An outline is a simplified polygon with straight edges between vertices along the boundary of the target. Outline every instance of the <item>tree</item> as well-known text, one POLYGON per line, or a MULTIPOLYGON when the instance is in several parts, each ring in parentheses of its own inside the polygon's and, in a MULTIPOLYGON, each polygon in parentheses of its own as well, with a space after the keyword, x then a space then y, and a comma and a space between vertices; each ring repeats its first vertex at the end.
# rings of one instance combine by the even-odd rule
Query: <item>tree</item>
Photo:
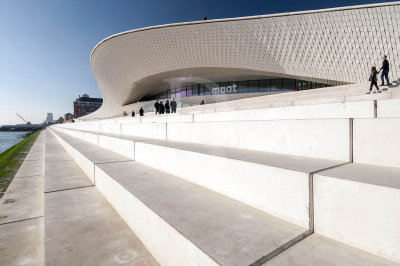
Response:
POLYGON ((58 125, 59 123, 63 123, 64 122, 64 118, 63 117, 59 117, 57 120, 58 125))

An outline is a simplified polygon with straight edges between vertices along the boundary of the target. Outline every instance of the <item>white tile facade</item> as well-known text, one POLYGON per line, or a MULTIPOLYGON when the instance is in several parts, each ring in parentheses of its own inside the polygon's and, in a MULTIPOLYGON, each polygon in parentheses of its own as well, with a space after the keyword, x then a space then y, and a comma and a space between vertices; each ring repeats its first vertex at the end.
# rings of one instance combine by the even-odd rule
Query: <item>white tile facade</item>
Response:
POLYGON ((359 83, 368 80, 370 67, 375 65, 379 68, 381 64, 381 56, 387 53, 391 68, 389 77, 391 80, 400 78, 400 1, 387 4, 371 5, 315 11, 221 20, 177 24, 154 27, 118 34, 103 41, 94 49, 91 58, 92 70, 104 97, 104 111, 113 105, 122 105, 132 94, 136 82, 153 75, 179 69, 206 67, 237 68, 258 71, 284 77, 295 77, 307 80, 336 84, 347 83, 359 83))

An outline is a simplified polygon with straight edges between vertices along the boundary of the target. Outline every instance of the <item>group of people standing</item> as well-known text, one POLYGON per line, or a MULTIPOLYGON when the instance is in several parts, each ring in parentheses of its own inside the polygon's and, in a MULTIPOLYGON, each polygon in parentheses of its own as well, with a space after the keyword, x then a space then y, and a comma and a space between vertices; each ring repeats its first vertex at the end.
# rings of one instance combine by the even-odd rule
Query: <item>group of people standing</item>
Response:
MULTIPOLYGON (((139 111, 139 115, 142 116, 144 116, 144 111, 142 106, 139 111)), ((135 117, 136 114, 135 111, 132 110, 131 115, 133 117, 135 117)), ((126 111, 124 111, 123 114, 123 116, 127 116, 128 115, 126 111)))
POLYGON ((170 103, 168 99, 165 104, 161 101, 159 103, 158 98, 154 104, 155 110, 155 114, 162 114, 166 113, 167 114, 172 113, 176 113, 177 104, 175 100, 175 98, 174 97, 170 103))
POLYGON ((369 80, 371 82, 370 84, 370 88, 369 92, 366 93, 369 94, 370 94, 372 90, 373 86, 375 86, 379 94, 380 93, 383 91, 379 90, 379 88, 377 82, 377 76, 382 70, 381 77, 381 82, 380 86, 384 86, 384 79, 386 79, 387 86, 390 85, 388 76, 389 72, 389 63, 385 54, 382 58, 383 62, 382 61, 382 65, 379 71, 377 71, 375 66, 374 65, 371 69, 369 80))

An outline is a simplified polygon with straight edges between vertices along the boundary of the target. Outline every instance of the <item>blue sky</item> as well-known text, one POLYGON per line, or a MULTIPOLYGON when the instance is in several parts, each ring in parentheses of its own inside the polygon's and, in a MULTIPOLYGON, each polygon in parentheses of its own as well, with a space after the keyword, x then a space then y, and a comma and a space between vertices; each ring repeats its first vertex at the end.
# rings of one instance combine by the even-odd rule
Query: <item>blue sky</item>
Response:
POLYGON ((277 1, 249 0, 245 1, 191 0, 182 1, 172 0, 165 1, 141 0, 128 1, 122 0, 47 0, 0 0, 0 124, 20 123, 17 113, 34 123, 43 122, 47 112, 53 112, 56 118, 68 112, 73 112, 73 101, 79 95, 86 93, 93 97, 102 97, 90 69, 90 54, 95 45, 103 39, 113 34, 142 27, 171 23, 202 20, 205 15, 210 19, 277 13, 383 2, 387 1, 338 0, 312 1, 308 0, 298 1, 283 0, 277 1))

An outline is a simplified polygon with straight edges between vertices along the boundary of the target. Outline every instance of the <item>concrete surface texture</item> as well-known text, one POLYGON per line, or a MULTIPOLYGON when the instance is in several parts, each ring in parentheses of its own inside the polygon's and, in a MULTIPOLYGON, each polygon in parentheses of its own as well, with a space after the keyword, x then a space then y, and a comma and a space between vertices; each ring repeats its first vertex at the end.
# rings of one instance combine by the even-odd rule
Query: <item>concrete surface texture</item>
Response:
MULTIPOLYGON (((148 231, 143 237, 143 241, 147 246, 160 245, 164 250, 161 257, 166 258, 165 263, 169 265, 168 261, 177 262, 170 254, 175 254, 181 245, 195 245, 220 265, 248 265, 278 248, 287 242, 307 231, 307 228, 300 227, 257 210, 218 194, 202 188, 175 177, 134 162, 111 164, 101 164, 97 166, 102 174, 96 175, 96 185, 107 197, 125 218, 134 230, 142 229, 144 232, 137 234, 143 234, 148 231), (142 213, 135 211, 136 207, 133 202, 131 206, 121 204, 128 199, 127 193, 130 194, 157 215, 142 218, 146 220, 154 220, 158 215, 191 243, 171 243, 173 247, 169 247, 168 241, 169 235, 158 228, 143 228, 143 222, 136 217, 142 213), (150 239, 148 235, 152 230, 158 237, 150 239), (116 184, 112 185, 107 179, 113 179, 116 184)), ((179 255, 188 258, 184 265, 201 263, 196 261, 198 254, 194 258, 183 253, 179 255)))
POLYGON ((46 179, 45 208, 45 235, 46 265, 119 265, 123 264, 136 265, 159 265, 129 229, 96 189, 84 173, 50 133, 46 134, 46 152, 60 154, 64 151, 64 156, 58 160, 46 161, 45 165, 46 169, 45 175, 46 179))
POLYGON ((363 119, 356 119, 354 122, 354 161, 358 163, 381 165, 385 166, 398 167, 400 166, 400 142, 398 141, 400 129, 400 118, 391 117, 393 118, 363 119))
POLYGON ((381 100, 377 102, 377 107, 378 111, 377 116, 380 117, 400 117, 400 99, 389 99, 387 100, 381 100))
POLYGON ((44 211, 44 197, 43 193, 44 181, 44 133, 42 132, 36 140, 6 192, 0 201, 0 265, 44 265, 44 223, 43 219, 44 211))
MULTIPOLYGON (((192 265, 194 261, 206 265, 218 263, 225 265, 253 263, 271 265, 399 265, 400 243, 399 226, 400 166, 396 148, 400 142, 396 137, 397 121, 394 95, 396 88, 390 88, 382 94, 391 96, 365 95, 363 84, 325 88, 326 92, 319 95, 317 90, 293 95, 293 99, 283 95, 263 96, 253 100, 255 108, 249 108, 252 100, 244 99, 232 109, 225 108, 229 103, 220 103, 218 109, 208 112, 206 107, 198 113, 188 114, 184 112, 169 116, 148 116, 140 118, 109 118, 52 127, 51 131, 67 150, 83 155, 86 159, 77 157, 73 160, 88 160, 90 168, 94 167, 93 178, 95 185, 144 244, 157 261, 163 265, 192 265), (242 210, 240 205, 284 223, 283 230, 271 225, 257 231, 273 242, 258 242, 265 252, 252 247, 253 230, 241 230, 240 223, 236 218, 227 218, 242 210), (282 103, 289 99, 290 106, 279 103, 262 105, 266 98, 279 96, 282 103), (220 202, 236 202, 229 208, 229 215, 216 207, 221 204, 214 202, 214 197, 220 202), (288 238, 283 237, 292 226, 304 229, 288 238), (104 160, 95 162, 97 156, 90 153, 103 154, 104 160), (101 145, 101 138, 106 138, 109 144, 101 145), (170 255, 179 253, 179 258, 170 255), (235 244, 237 240, 245 245, 235 244), (135 219, 140 215, 142 220, 135 219)), ((271 223, 258 217, 257 222, 271 223)))
POLYGON ((285 120, 263 121, 242 121, 220 122, 184 123, 170 123, 167 130, 168 140, 187 142, 253 150, 285 154, 327 159, 349 161, 349 121, 346 119, 334 119, 324 120, 320 120, 285 120))
POLYGON ((361 250, 344 245, 341 243, 319 235, 315 234, 300 242, 265 264, 269 266, 301 266, 305 265, 310 266, 319 266, 323 265, 327 266, 332 265, 341 265, 364 266, 364 265, 389 266, 398 265, 398 264, 370 254, 361 250))
POLYGON ((314 198, 315 230, 318 233, 359 248, 395 261, 400 262, 400 228, 399 224, 400 218, 400 168, 365 165, 361 164, 351 164, 321 172, 314 176, 314 198))

